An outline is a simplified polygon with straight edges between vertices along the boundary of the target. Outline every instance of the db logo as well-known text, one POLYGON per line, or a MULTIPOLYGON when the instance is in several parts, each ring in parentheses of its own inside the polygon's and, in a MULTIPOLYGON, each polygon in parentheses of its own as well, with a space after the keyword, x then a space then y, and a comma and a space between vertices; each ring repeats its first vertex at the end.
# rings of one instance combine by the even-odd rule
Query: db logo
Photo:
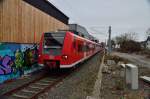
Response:
POLYGON ((49 59, 54 59, 54 56, 49 56, 49 59))

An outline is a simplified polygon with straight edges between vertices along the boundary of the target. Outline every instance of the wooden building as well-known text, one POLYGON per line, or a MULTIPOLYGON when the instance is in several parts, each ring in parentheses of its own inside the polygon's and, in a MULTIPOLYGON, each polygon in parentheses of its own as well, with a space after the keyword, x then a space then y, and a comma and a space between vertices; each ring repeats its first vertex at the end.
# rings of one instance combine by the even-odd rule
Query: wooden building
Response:
POLYGON ((0 42, 6 42, 25 43, 38 43, 43 32, 56 31, 59 29, 68 29, 68 22, 69 18, 54 6, 46 0, 0 0, 0 42))

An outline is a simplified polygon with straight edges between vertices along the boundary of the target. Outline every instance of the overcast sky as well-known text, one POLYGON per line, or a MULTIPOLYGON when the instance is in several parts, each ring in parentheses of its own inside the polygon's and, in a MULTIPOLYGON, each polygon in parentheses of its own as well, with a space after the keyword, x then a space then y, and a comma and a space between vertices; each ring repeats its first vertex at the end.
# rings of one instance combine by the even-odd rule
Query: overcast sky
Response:
POLYGON ((145 31, 150 27, 150 0, 48 0, 52 3, 70 18, 70 23, 77 23, 87 28, 90 33, 97 37, 101 41, 106 41, 104 40, 108 38, 108 26, 111 25, 112 27, 112 37, 114 37, 122 33, 129 32, 134 32, 138 33, 138 40, 144 40, 145 35, 145 31))

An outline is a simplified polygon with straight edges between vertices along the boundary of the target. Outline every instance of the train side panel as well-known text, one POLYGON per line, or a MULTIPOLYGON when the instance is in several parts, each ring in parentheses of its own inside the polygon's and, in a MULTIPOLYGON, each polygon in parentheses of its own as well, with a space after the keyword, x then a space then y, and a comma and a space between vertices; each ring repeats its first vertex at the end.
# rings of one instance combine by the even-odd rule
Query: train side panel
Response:
POLYGON ((73 36, 75 35, 69 32, 66 34, 66 37, 64 43, 64 47, 62 53, 67 55, 68 57, 68 59, 64 60, 61 61, 60 69, 61 68, 68 68, 73 67, 73 66, 81 61, 82 58, 83 60, 83 54, 84 53, 80 52, 80 47, 82 46, 83 40, 80 39, 75 36, 73 36))
POLYGON ((100 46, 96 43, 81 37, 70 32, 65 32, 65 35, 62 37, 64 37, 63 42, 60 42, 59 38, 60 39, 61 39, 60 34, 49 33, 45 34, 48 36, 44 36, 45 33, 43 33, 41 39, 39 47, 39 59, 38 61, 40 65, 45 65, 46 67, 53 68, 58 68, 56 67, 63 68, 69 68, 73 67, 77 64, 87 59, 93 55, 97 52, 100 51, 100 46), (58 43, 58 45, 60 44, 62 46, 56 46, 58 43), (55 44, 54 42, 55 40, 55 44))

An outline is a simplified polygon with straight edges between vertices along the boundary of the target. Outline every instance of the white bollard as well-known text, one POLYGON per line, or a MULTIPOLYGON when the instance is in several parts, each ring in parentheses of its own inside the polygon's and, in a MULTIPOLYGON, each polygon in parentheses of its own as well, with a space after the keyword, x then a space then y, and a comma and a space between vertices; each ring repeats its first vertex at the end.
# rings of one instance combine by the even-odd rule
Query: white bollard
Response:
POLYGON ((121 77, 125 77, 125 64, 121 64, 119 65, 121 68, 120 75, 121 77))
POLYGON ((130 69, 132 68, 126 67, 125 70, 125 72, 126 84, 131 84, 131 70, 130 69))
POLYGON ((131 88, 134 89, 138 89, 138 70, 137 66, 136 66, 132 64, 126 64, 126 82, 127 84, 131 84, 131 88))

